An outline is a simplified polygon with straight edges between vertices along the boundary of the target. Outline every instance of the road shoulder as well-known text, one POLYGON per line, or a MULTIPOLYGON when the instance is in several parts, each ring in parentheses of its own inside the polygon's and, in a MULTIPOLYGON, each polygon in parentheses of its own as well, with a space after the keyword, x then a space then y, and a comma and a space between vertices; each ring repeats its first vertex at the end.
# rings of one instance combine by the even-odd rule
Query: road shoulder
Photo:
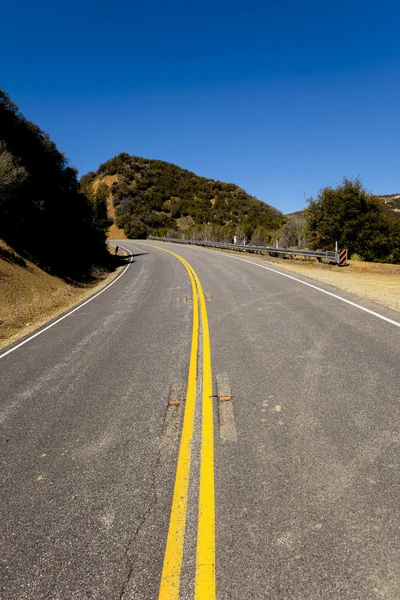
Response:
POLYGON ((309 261, 300 261, 289 259, 276 258, 247 252, 241 252, 213 249, 219 252, 226 253, 236 256, 240 255, 247 259, 259 261, 320 282, 393 310, 400 312, 400 265, 365 263, 352 263, 347 267, 338 267, 333 265, 319 264, 309 261))
MULTIPOLYGON (((0 351, 39 329, 70 310, 97 293, 112 282, 121 272, 125 265, 120 266, 110 273, 100 276, 96 282, 79 285, 70 284, 41 270, 36 266, 30 263, 24 269, 25 273, 19 289, 15 289, 13 295, 20 294, 24 301, 32 296, 33 300, 30 306, 25 306, 20 312, 15 305, 15 297, 7 298, 7 290, 3 287, 0 297, 1 312, 0 317, 0 351), (27 274, 29 281, 25 278, 27 274)), ((11 265, 11 269, 21 269, 21 265, 11 265)), ((120 253, 127 253, 121 249, 120 253)))

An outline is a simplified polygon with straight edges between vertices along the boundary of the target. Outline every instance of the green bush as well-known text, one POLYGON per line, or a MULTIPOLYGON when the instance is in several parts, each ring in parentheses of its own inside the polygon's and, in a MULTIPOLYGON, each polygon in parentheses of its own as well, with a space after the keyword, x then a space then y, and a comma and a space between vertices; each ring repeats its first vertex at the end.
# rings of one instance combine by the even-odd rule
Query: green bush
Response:
POLYGON ((325 250, 333 250, 337 241, 340 248, 347 248, 350 255, 356 253, 365 261, 382 261, 399 262, 400 230, 400 222, 388 215, 383 200, 367 192, 359 179, 352 180, 344 177, 340 185, 334 188, 327 187, 321 190, 317 198, 308 200, 308 206, 306 210, 307 230, 311 248, 325 250))

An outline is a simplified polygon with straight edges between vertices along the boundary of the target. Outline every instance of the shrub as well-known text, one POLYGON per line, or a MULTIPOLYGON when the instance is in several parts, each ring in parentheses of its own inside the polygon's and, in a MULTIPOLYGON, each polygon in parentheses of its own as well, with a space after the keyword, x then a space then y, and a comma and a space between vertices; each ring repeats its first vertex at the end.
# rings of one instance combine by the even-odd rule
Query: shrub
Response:
POLYGON ((400 242, 400 224, 394 219, 387 215, 385 204, 381 199, 367 192, 359 179, 352 180, 345 177, 338 186, 334 188, 327 187, 321 190, 317 198, 308 200, 308 206, 306 210, 307 228, 311 248, 326 250, 333 250, 336 240, 341 248, 347 248, 350 254, 359 254, 363 260, 372 261, 398 260, 397 250, 400 242))

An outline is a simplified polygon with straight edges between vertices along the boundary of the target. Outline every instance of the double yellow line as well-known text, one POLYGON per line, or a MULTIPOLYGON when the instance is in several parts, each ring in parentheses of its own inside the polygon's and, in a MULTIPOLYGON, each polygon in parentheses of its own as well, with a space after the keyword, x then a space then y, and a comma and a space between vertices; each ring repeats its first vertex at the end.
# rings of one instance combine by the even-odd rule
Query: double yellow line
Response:
POLYGON ((202 329, 202 354, 203 358, 202 369, 202 428, 197 541, 195 585, 195 600, 216 600, 215 553, 215 507, 214 484, 214 445, 213 422, 211 357, 208 320, 204 295, 200 280, 191 265, 178 254, 157 246, 152 246, 170 254, 176 258, 185 266, 191 282, 193 298, 193 322, 190 360, 186 401, 169 527, 158 600, 178 600, 179 596, 181 570, 183 555, 191 459, 191 449, 194 430, 197 382, 197 361, 199 346, 199 315, 201 315, 202 329))

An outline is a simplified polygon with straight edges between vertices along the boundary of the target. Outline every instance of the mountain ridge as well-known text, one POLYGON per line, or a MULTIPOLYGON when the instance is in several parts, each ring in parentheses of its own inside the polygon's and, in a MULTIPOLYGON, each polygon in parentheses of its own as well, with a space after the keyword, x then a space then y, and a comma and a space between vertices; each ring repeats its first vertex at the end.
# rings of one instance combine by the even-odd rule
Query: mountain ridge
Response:
POLYGON ((122 228, 128 238, 142 238, 148 235, 163 235, 176 232, 191 234, 196 230, 200 235, 207 229, 209 235, 221 240, 230 239, 235 235, 242 239, 250 239, 256 232, 266 238, 271 237, 273 231, 278 230, 286 220, 280 211, 246 192, 237 185, 199 176, 192 172, 168 162, 134 156, 123 153, 100 165, 96 172, 90 172, 81 178, 81 186, 85 189, 98 188, 103 182, 111 192, 112 206, 109 210, 110 216, 115 210, 115 220, 117 227, 122 228))

